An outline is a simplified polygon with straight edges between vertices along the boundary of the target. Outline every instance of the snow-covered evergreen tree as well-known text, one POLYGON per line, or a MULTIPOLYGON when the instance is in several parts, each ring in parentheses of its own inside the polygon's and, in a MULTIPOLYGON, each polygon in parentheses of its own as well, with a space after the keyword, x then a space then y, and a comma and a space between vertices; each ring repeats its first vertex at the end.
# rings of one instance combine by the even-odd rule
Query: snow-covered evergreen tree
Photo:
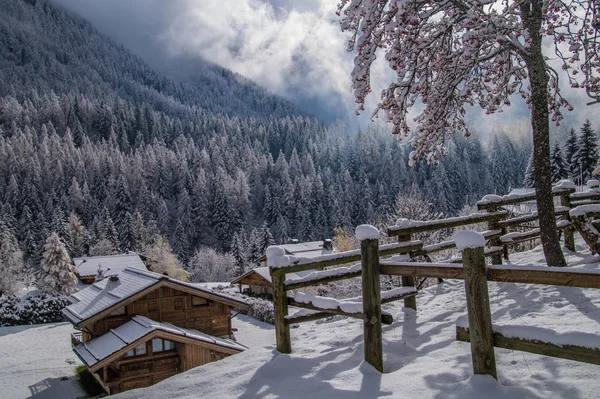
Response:
POLYGON ((577 150, 573 156, 573 160, 577 173, 577 181, 582 185, 590 179, 598 161, 598 143, 593 129, 589 120, 586 120, 581 129, 577 144, 577 150))
POLYGON ((572 181, 576 181, 578 174, 578 168, 575 161, 574 156, 577 151, 578 145, 578 140, 575 129, 571 128, 568 135, 564 148, 564 159, 568 174, 568 178, 572 180, 572 181))
POLYGON ((269 246, 275 245, 275 242, 269 228, 265 222, 262 227, 260 231, 259 237, 258 246, 261 256, 265 255, 266 251, 269 246))
POLYGON ((248 268, 247 251, 243 236, 244 232, 240 231, 235 233, 233 238, 232 245, 232 250, 231 254, 235 260, 233 271, 233 276, 240 276, 246 272, 248 268))
POLYGON ((552 182, 555 183, 563 179, 568 178, 568 170, 564 161, 560 147, 558 141, 555 141, 552 149, 551 156, 551 164, 552 182))
POLYGON ((23 284, 23 272, 24 266, 22 253, 18 246, 17 240, 4 224, 0 220, 0 297, 4 295, 11 295, 16 294, 23 284))
POLYGON ((45 245, 41 264, 42 268, 41 283, 42 288, 55 293, 68 295, 72 293, 77 282, 77 278, 75 266, 73 265, 65 247, 56 232, 53 232, 48 238, 45 245))
POLYGON ((525 175, 523 183, 524 187, 528 188, 532 188, 535 187, 535 182, 534 178, 535 172, 533 156, 533 152, 530 156, 525 173, 525 175))

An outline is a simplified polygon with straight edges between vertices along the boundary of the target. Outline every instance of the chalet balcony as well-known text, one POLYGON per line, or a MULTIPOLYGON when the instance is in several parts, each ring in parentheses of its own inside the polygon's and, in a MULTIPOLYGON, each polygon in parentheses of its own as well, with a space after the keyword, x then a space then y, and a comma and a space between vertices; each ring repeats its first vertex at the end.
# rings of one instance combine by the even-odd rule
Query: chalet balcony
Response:
POLYGON ((75 332, 71 334, 71 344, 73 348, 82 343, 83 343, 83 341, 82 332, 75 332))

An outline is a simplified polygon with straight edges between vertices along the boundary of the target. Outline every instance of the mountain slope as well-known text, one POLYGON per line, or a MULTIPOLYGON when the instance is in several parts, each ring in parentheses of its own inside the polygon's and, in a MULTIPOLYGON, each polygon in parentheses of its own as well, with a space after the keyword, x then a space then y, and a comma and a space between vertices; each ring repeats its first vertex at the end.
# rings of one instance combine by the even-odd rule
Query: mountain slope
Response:
POLYGON ((263 88, 220 67, 206 63, 198 63, 199 76, 203 77, 196 85, 182 84, 152 70, 141 60, 99 33, 86 21, 41 0, 33 3, 19 0, 0 0, 0 91, 0 96, 28 92, 34 88, 41 93, 52 90, 58 95, 76 90, 84 94, 100 90, 106 93, 117 92, 123 99, 134 102, 148 102, 158 109, 195 105, 211 112, 226 113, 231 116, 246 116, 257 115, 280 116, 301 115, 299 108, 287 101, 268 93, 263 88))

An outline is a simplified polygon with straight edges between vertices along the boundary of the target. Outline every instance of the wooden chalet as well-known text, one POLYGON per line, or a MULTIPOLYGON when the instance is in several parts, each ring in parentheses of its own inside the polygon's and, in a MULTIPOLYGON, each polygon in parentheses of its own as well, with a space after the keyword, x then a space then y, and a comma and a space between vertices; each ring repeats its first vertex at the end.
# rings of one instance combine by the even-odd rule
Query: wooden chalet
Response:
POLYGON ((105 276, 119 274, 125 267, 132 267, 144 270, 148 270, 141 255, 131 252, 130 253, 118 255, 88 257, 74 258, 73 261, 79 278, 83 283, 90 284, 94 283, 98 275, 99 271, 105 276))
POLYGON ((72 344, 74 351, 106 391, 110 394, 151 385, 173 375, 242 351, 246 348, 234 341, 231 326, 231 309, 248 309, 247 303, 226 295, 220 294, 155 273, 128 266, 118 274, 95 283, 69 297, 72 304, 63 309, 63 315, 79 332, 72 334, 72 344))
MULTIPOLYGON (((256 268, 247 272, 233 280, 230 284, 238 284, 241 293, 243 289, 246 285, 251 294, 273 294, 271 277, 267 266, 266 268, 266 255, 257 260, 263 267, 256 268)), ((304 258, 314 258, 323 255, 333 253, 333 248, 332 241, 328 239, 327 240, 301 243, 292 243, 278 246, 284 249, 286 254, 304 258)), ((301 277, 313 271, 306 271, 304 272, 288 274, 288 278, 301 277)))

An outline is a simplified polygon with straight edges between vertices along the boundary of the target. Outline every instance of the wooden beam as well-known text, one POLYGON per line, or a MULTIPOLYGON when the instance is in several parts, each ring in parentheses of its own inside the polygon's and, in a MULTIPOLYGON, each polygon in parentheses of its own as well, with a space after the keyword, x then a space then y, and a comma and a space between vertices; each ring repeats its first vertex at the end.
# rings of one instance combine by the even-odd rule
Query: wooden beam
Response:
MULTIPOLYGON (((324 270, 326 271, 316 272, 314 279, 308 280, 304 280, 296 281, 292 280, 288 282, 286 280, 285 290, 288 291, 304 287, 325 284, 330 282, 353 278, 360 277, 362 272, 360 269, 354 270, 352 269, 356 269, 355 267, 351 268, 342 268, 344 269, 349 269, 343 272, 338 269, 324 270), (328 274, 328 272, 336 272, 333 274, 328 274), (320 273, 323 277, 318 277, 320 273)), ((358 267, 360 264, 357 264, 358 267)))
POLYGON ((285 318, 288 314, 288 305, 287 296, 284 283, 285 275, 272 275, 273 291, 274 317, 276 335, 276 340, 277 350, 282 353, 291 353, 291 339, 289 325, 285 323, 285 318))
MULTIPOLYGON (((324 255, 314 258, 300 258, 291 265, 285 266, 269 267, 271 276, 292 273, 300 271, 315 270, 320 270, 326 267, 348 264, 349 263, 360 262, 361 258, 360 250, 354 250, 343 252, 324 255)), ((383 245, 379 249, 379 255, 382 257, 397 254, 405 254, 418 249, 422 248, 423 244, 421 241, 410 241, 401 243, 383 245)))
POLYGON ((364 355, 365 361, 373 366, 379 372, 383 373, 382 315, 381 306, 380 278, 379 263, 379 249, 378 251, 379 240, 377 239, 365 239, 361 241, 362 290, 363 320, 364 342, 364 355))
POLYGON ((468 313, 469 333, 474 374, 479 374, 490 375, 497 380, 497 375, 493 339, 491 313, 489 300, 488 285, 486 278, 486 265, 483 245, 482 247, 466 248, 463 251, 466 300, 468 313))
MULTIPOLYGON (((334 309, 323 308, 315 305, 311 302, 297 302, 294 298, 288 297, 288 304, 296 307, 318 311, 323 313, 327 313, 330 315, 340 315, 353 318, 364 320, 365 317, 363 312, 347 312, 338 307, 334 309)), ((393 317, 389 313, 381 312, 381 323, 388 325, 393 323, 393 317)), ((293 316, 287 318, 291 319, 293 316)))
MULTIPOLYGON (((536 192, 530 192, 532 193, 522 194, 517 196, 505 198, 504 200, 491 202, 481 201, 477 202, 477 210, 484 210, 502 207, 508 205, 512 205, 524 202, 533 201, 536 199, 536 192)), ((554 188, 552 192, 553 196, 560 196, 575 193, 576 189, 563 189, 555 190, 554 188)))
MULTIPOLYGON (((498 225, 502 227, 510 227, 521 224, 536 221, 539 219, 538 213, 534 211, 534 213, 513 218, 503 220, 498 222, 498 225)), ((561 207, 556 207, 555 212, 555 216, 561 216, 568 215, 570 208, 563 206, 559 206, 561 207)))
POLYGON ((476 213, 466 216, 427 221, 421 221, 416 225, 409 227, 392 226, 388 227, 388 236, 398 236, 448 228, 462 226, 495 220, 504 218, 508 215, 508 211, 497 211, 499 212, 476 213))
MULTIPOLYGON (((548 285, 559 286, 567 286, 583 288, 600 288, 600 272, 583 269, 572 269, 561 267, 529 266, 495 265, 489 265, 487 269, 487 281, 548 285)), ((464 279, 464 270, 461 265, 428 263, 381 261, 381 274, 388 275, 404 275, 422 278, 427 277, 449 279, 464 279)))
MULTIPOLYGON (((493 341, 495 347, 513 350, 523 351, 536 354, 599 365, 600 365, 600 350, 571 345, 557 345, 552 343, 544 342, 540 340, 530 340, 504 336, 498 332, 493 332, 493 341)), ((464 327, 457 326, 456 329, 457 340, 465 342, 469 342, 469 329, 464 327)))
POLYGON ((303 314, 298 316, 294 315, 286 316, 285 321, 286 324, 290 325, 294 324, 322 319, 328 317, 335 315, 327 312, 313 312, 315 313, 303 314))

